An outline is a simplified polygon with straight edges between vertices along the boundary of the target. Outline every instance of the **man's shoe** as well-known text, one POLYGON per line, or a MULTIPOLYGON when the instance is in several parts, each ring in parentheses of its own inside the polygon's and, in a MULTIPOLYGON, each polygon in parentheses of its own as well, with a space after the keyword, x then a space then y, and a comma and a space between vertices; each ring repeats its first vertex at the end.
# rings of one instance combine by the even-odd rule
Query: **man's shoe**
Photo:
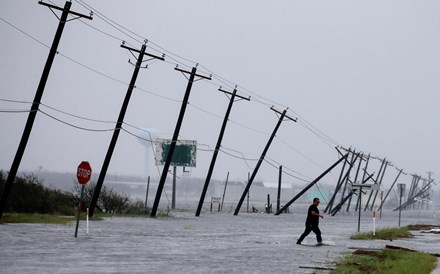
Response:
POLYGON ((325 245, 321 242, 318 242, 317 245, 318 246, 320 246, 325 245))
POLYGON ((299 241, 297 241, 296 244, 301 245, 301 242, 299 241))

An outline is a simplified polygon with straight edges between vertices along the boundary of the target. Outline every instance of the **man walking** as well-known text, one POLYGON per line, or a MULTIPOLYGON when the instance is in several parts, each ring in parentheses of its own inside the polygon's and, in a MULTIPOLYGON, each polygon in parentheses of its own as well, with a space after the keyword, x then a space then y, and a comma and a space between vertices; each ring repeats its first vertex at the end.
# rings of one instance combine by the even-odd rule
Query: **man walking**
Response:
POLYGON ((319 218, 323 218, 323 215, 319 214, 318 206, 320 202, 319 198, 314 198, 313 200, 313 204, 309 206, 307 217, 305 224, 305 229, 303 233, 297 241, 296 244, 301 244, 305 237, 307 237, 310 233, 312 231, 316 234, 316 238, 318 243, 318 245, 322 245, 322 241, 321 232, 319 228, 319 218))

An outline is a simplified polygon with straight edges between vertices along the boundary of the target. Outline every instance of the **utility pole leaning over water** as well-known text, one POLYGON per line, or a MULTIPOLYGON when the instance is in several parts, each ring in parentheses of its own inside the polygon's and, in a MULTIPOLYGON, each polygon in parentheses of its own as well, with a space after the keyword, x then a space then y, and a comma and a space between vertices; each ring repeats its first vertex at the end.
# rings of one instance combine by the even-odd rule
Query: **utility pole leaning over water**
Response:
POLYGON ((202 192, 197 209, 195 216, 199 216, 202 208, 205 197, 210 181, 215 164, 217 157, 221 144, 226 127, 232 107, 236 97, 249 101, 251 98, 246 98, 236 94, 237 90, 235 87, 232 93, 224 90, 220 87, 219 90, 220 91, 231 96, 229 104, 226 112, 220 132, 215 149, 214 150, 212 158, 204 185, 202 192))
POLYGON ((91 16, 84 15, 76 12, 70 11, 71 2, 66 1, 64 8, 62 8, 40 1, 39 4, 49 7, 51 11, 55 10, 59 10, 63 11, 61 16, 59 19, 59 24, 45 65, 40 80, 27 120, 21 140, 11 167, 9 171, 8 177, 3 190, 2 195, 0 198, 0 220, 5 209, 7 199, 12 189, 12 186, 15 180, 16 175, 29 139, 32 129, 39 107, 48 78, 57 50, 64 28, 68 15, 71 14, 77 16, 75 19, 80 18, 84 18, 92 20, 91 16))
POLYGON ((238 214, 246 196, 248 194, 251 184, 252 186, 253 181, 255 178, 261 164, 264 159, 267 152, 276 134, 276 133, 285 117, 295 122, 298 120, 294 119, 286 115, 287 109, 285 109, 282 113, 272 107, 270 108, 275 112, 280 115, 279 119, 274 129, 272 134, 269 139, 266 145, 251 176, 240 199, 238 204, 235 210, 234 215, 238 215, 238 214))
POLYGON ((151 57, 153 59, 158 59, 164 61, 164 55, 161 57, 150 54, 145 52, 146 48, 146 42, 142 45, 141 50, 134 49, 126 46, 122 43, 121 47, 127 49, 131 52, 135 52, 139 53, 133 74, 120 111, 113 135, 102 166, 95 188, 92 199, 90 204, 89 217, 93 216, 104 180, 112 157, 113 152, 117 142, 120 131, 121 130, 125 115, 130 99, 133 89, 134 89, 138 74, 142 64, 144 55, 151 57))
POLYGON ((211 80, 211 75, 210 77, 204 76, 197 74, 197 66, 193 67, 191 73, 176 66, 175 70, 179 71, 184 74, 190 74, 185 94, 182 103, 178 119, 176 125, 175 129, 169 149, 167 155, 164 165, 160 180, 158 186, 155 199, 150 216, 155 218, 157 211, 161 196, 168 172, 179 135, 184 116, 188 103, 189 97, 192 87, 193 82, 195 82, 195 76, 199 77, 200 79, 204 79, 211 80))

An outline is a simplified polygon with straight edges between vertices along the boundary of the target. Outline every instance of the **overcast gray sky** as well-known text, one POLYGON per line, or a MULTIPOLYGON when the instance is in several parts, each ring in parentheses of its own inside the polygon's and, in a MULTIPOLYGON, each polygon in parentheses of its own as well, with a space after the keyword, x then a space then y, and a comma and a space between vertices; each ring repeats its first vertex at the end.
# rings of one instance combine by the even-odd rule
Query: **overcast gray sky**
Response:
MULTIPOLYGON (((148 61, 149 67, 140 71, 125 119, 124 129, 135 135, 140 134, 137 128, 153 128, 159 138, 171 139, 188 80, 173 68, 177 64, 188 71, 199 62, 198 72, 206 75, 213 74, 212 81, 201 80, 194 83, 179 139, 198 141, 197 165, 188 176, 205 178, 229 99, 217 89, 221 86, 230 91, 238 84, 238 94, 251 97, 251 102, 239 101, 234 104, 213 177, 223 180, 229 170, 231 179, 244 180, 253 169, 278 120, 271 106, 281 111, 288 107, 288 115, 300 120, 283 122, 256 179, 266 181, 277 181, 279 164, 286 170, 285 181, 302 182, 290 174, 305 180, 313 179, 339 158, 334 146, 353 147, 362 152, 391 161, 394 166, 425 177, 430 170, 438 177, 439 134, 440 38, 440 1, 266 1, 258 0, 236 1, 157 1, 73 0, 72 10, 86 14, 93 8, 94 20, 72 20, 66 25, 43 97, 41 106, 26 151, 20 166, 20 171, 34 171, 40 167, 50 171, 74 172, 81 161, 89 161, 95 174, 99 172, 112 135, 113 123, 88 121, 71 115, 102 121, 116 122, 133 70, 134 57, 120 46, 122 39, 135 48, 140 48, 144 39, 148 39, 147 51, 154 54, 166 53, 166 61, 148 61)), ((59 21, 47 7, 30 0, 1 0, 0 5, 0 78, 0 112, 1 137, 0 169, 9 170, 25 125, 28 113, 10 113, 5 110, 29 110, 59 21)), ((145 169, 145 148, 134 135, 122 130, 109 169, 110 174, 159 176, 161 168, 152 167, 145 169)), ((338 171, 326 179, 330 184, 338 177, 338 171)), ((395 168, 389 170, 390 181, 397 175, 395 168)), ((53 4, 63 7, 65 1, 53 0, 53 4)))

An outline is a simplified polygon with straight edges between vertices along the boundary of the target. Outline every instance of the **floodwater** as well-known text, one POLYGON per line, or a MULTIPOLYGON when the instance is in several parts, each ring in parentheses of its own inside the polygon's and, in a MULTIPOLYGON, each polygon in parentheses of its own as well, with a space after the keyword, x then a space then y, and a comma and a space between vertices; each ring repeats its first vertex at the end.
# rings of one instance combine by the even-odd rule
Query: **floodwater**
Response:
MULTIPOLYGON (((272 214, 243 212, 236 216, 231 213, 216 213, 202 212, 201 217, 195 217, 193 212, 172 212, 173 217, 161 218, 119 218, 115 217, 89 223, 89 230, 87 234, 85 221, 81 221, 77 238, 74 237, 75 223, 67 225, 27 224, 0 224, 0 273, 7 273, 328 273, 330 268, 334 267, 334 262, 345 253, 352 252, 357 248, 382 248, 388 244, 434 253, 440 253, 440 234, 413 232, 417 236, 410 239, 390 241, 377 240, 373 241, 359 241, 349 240, 350 235, 356 233, 358 228, 358 212, 340 214, 336 216, 325 215, 319 224, 325 240, 333 245, 327 246, 296 245, 296 240, 303 231, 307 205, 303 205, 293 213, 276 216, 272 214)), ((434 211, 402 211, 401 225, 416 224, 439 225, 434 211)), ((375 219, 376 228, 393 227, 398 226, 398 212, 385 211, 375 219)), ((370 212, 362 212, 360 232, 368 232, 373 230, 373 220, 370 212)), ((303 243, 310 244, 317 242, 312 232, 303 243)))

